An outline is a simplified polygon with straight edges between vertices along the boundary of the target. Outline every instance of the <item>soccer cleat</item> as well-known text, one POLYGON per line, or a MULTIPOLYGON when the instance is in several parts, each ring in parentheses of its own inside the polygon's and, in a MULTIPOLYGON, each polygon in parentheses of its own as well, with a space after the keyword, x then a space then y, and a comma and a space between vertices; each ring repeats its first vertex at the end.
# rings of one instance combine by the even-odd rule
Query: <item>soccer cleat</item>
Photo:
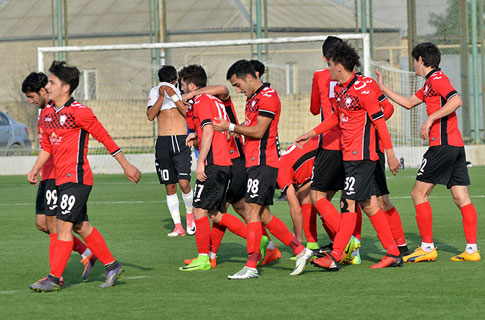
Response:
POLYGON ((232 275, 228 275, 228 279, 235 280, 243 280, 253 278, 257 278, 259 277, 258 270, 255 268, 249 268, 246 266, 243 267, 243 268, 234 274, 232 275))
POLYGON ((338 271, 340 267, 338 262, 334 257, 327 253, 324 254, 326 255, 322 257, 317 259, 314 259, 310 262, 317 267, 323 268, 330 271, 338 271))
MULTIPOLYGON (((216 258, 214 259, 208 259, 210 260, 210 264, 211 268, 215 268, 217 265, 216 258)), ((198 258, 194 258, 192 259, 186 259, 185 258, 184 263, 187 265, 191 264, 193 261, 197 259, 198 258)))
POLYGON ((259 261, 258 260, 258 265, 261 265, 264 260, 264 259, 266 255, 266 249, 269 243, 269 239, 268 237, 263 235, 261 240, 260 249, 260 257, 261 257, 259 261))
POLYGON ((86 280, 90 275, 94 267, 95 261, 97 260, 96 256, 92 253, 87 257, 82 259, 80 262, 84 264, 84 269, 82 275, 82 280, 86 280))
POLYGON ((29 286, 30 289, 36 292, 40 292, 45 293, 43 292, 59 291, 60 289, 60 284, 55 281, 54 277, 50 276, 48 276, 34 283, 29 286))
MULTIPOLYGON (((183 228, 181 227, 175 227, 173 231, 170 233, 166 235, 169 237, 173 237, 184 236, 185 234, 185 232, 183 228)), ((194 232, 195 234, 195 231, 194 232)))
POLYGON ((341 263, 346 261, 350 259, 353 252, 360 248, 361 244, 359 240, 356 237, 352 236, 351 237, 342 254, 341 258, 339 262, 341 263))
POLYGON ((356 254, 358 255, 353 256, 349 259, 348 259, 344 262, 345 264, 356 265, 360 265, 361 263, 361 259, 360 254, 356 254))
POLYGON ((302 274, 304 270, 314 255, 313 251, 307 248, 305 248, 296 258, 296 264, 295 269, 289 274, 292 275, 297 275, 302 274))
POLYGON ((189 264, 185 266, 179 268, 180 271, 199 271, 199 270, 203 271, 210 270, 211 268, 211 264, 208 260, 210 259, 200 259, 200 255, 199 257, 195 259, 189 264))
POLYGON ((276 260, 281 258, 281 254, 280 250, 276 247, 273 249, 268 249, 266 250, 266 254, 261 264, 262 265, 266 265, 276 260))
POLYGON ((403 264, 403 259, 401 255, 397 256, 387 254, 376 264, 369 267, 372 269, 384 268, 389 267, 401 267, 403 264))
POLYGON ((193 213, 186 213, 186 218, 187 234, 190 235, 194 235, 196 231, 196 227, 194 218, 193 213))
POLYGON ((317 242, 307 242, 307 243, 306 247, 311 250, 319 250, 319 247, 317 242))
POLYGON ((119 265, 117 267, 110 271, 106 270, 105 273, 105 282, 99 286, 102 288, 110 287, 114 285, 117 280, 118 279, 123 277, 125 273, 125 270, 124 270, 122 265, 116 262, 119 265))
POLYGON ((436 248, 433 248, 433 250, 429 252, 424 251, 421 247, 422 246, 418 246, 418 248, 412 253, 408 255, 403 257, 403 261, 407 263, 414 263, 426 261, 435 261, 437 257, 437 252, 436 248))
POLYGON ((479 261, 482 259, 478 250, 477 250, 470 254, 466 251, 465 251, 462 253, 451 258, 451 261, 459 262, 462 261, 479 261))
POLYGON ((401 256, 403 256, 403 257, 407 255, 411 254, 411 252, 408 247, 407 245, 401 245, 403 246, 398 246, 398 248, 400 252, 401 256))
POLYGON ((315 253, 315 254, 318 258, 323 257, 325 256, 325 252, 326 253, 330 254, 333 249, 333 242, 330 242, 330 243, 324 246, 319 248, 318 252, 315 253))

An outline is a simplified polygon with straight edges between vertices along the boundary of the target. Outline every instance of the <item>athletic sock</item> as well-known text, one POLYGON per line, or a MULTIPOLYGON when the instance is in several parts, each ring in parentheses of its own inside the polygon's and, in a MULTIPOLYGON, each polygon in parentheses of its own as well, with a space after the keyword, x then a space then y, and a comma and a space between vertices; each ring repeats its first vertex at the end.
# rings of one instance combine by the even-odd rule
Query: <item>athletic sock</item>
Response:
POLYGON ((241 220, 234 216, 227 213, 224 213, 221 220, 220 220, 219 224, 226 227, 233 233, 245 239, 247 238, 247 226, 241 220))
POLYGON ((477 214, 474 206, 471 202, 470 204, 464 206, 460 209, 463 217, 462 221, 466 240, 468 244, 477 244, 477 214))
POLYGON ((260 247, 262 235, 262 226, 261 222, 251 222, 253 223, 248 223, 247 228, 247 248, 248 258, 246 266, 250 268, 257 268, 257 264, 260 257, 260 247))
MULTIPOLYGON (((192 189, 186 194, 182 192, 182 196, 185 206, 187 214, 188 213, 192 213, 193 209, 192 202, 193 204, 193 193, 192 189)), ((177 200, 178 202, 178 199, 177 200)))
POLYGON ((175 225, 180 224, 181 222, 180 214, 179 209, 179 202, 178 197, 176 192, 175 194, 166 196, 167 204, 169 210, 173 221, 175 225))
POLYGON ((262 235, 268 237, 270 240, 271 238, 269 234, 268 234, 266 226, 262 225, 262 235))
POLYGON ((55 277, 60 278, 64 271, 72 251, 73 245, 73 241, 67 241, 57 240, 52 261, 52 265, 51 267, 50 274, 55 277))
POLYGON ((433 218, 432 214, 432 210, 429 202, 425 202, 415 206, 416 214, 416 219, 422 240, 422 242, 427 243, 433 243, 433 239, 432 222, 433 218))
POLYGON ((203 217, 195 220, 197 231, 195 235, 196 239, 197 247, 199 255, 200 254, 204 254, 209 255, 211 236, 211 228, 208 216, 203 217))
POLYGON ((470 254, 473 254, 476 250, 477 252, 477 244, 475 243, 473 244, 467 243, 465 251, 470 254))
POLYGON ((392 208, 384 212, 388 221, 392 233, 395 241, 398 246, 402 246, 406 245, 406 243, 405 236, 403 231, 401 219, 399 214, 395 207, 392 207, 392 208))
POLYGON ((336 261, 340 261, 343 252, 350 239, 355 228, 357 213, 355 212, 343 212, 341 214, 340 225, 334 241, 332 250, 331 254, 336 261))
POLYGON ((316 211, 311 203, 306 203, 308 204, 302 204, 301 207, 303 222, 303 229, 307 242, 318 242, 317 230, 316 225, 316 211))
POLYGON ((217 253, 226 230, 226 227, 219 224, 215 222, 213 222, 211 232, 211 247, 210 251, 214 253, 215 254, 217 253))
POLYGON ((277 247, 276 246, 272 240, 269 240, 267 247, 267 250, 273 250, 277 247))
POLYGON ((356 213, 357 213, 356 217, 356 221, 355 228, 353 234, 353 236, 357 238, 360 242, 361 238, 362 222, 362 211, 359 205, 356 202, 356 213))
POLYGON ((315 206, 316 210, 320 213, 323 218, 324 227, 329 235, 331 242, 339 230, 340 222, 340 215, 337 209, 333 206, 331 202, 325 198, 321 198, 316 202, 315 206))
POLYGON ((115 260, 106 244, 104 239, 97 229, 93 227, 92 231, 84 240, 88 247, 97 258, 103 265, 107 265, 114 262, 115 260))
POLYGON ((284 223, 277 217, 273 216, 271 220, 266 226, 269 232, 286 245, 290 247, 295 255, 297 255, 305 249, 305 248, 299 241, 288 229, 284 223))
POLYGON ((421 247, 423 250, 423 251, 427 252, 431 252, 435 247, 433 242, 429 243, 423 242, 421 242, 421 247))
POLYGON ((49 265, 51 269, 53 265, 53 260, 55 248, 57 243, 57 235, 56 233, 52 233, 50 234, 49 235, 50 239, 49 250, 49 265))
POLYGON ((88 257, 91 252, 90 251, 87 247, 77 236, 73 235, 73 243, 74 243, 73 247, 73 251, 75 251, 79 253, 83 258, 88 257), (85 254, 88 253, 87 255, 85 254), (89 252, 86 252, 87 251, 89 252))
POLYGON ((386 250, 388 254, 396 256, 400 256, 400 252, 396 244, 386 217, 383 211, 380 208, 375 214, 369 217, 372 224, 377 233, 377 235, 381 243, 386 250))

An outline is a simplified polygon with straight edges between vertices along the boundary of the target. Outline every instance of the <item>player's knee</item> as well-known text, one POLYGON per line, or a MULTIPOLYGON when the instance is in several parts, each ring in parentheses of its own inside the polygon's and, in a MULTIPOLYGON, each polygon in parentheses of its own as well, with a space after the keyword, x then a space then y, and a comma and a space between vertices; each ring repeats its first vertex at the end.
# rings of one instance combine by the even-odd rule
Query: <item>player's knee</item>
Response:
POLYGON ((172 195, 176 193, 177 191, 177 189, 176 184, 167 184, 166 187, 167 195, 172 195))
POLYGON ((188 180, 179 180, 179 184, 181 189, 184 194, 191 192, 191 188, 190 183, 188 180))
POLYGON ((40 222, 36 222, 36 226, 38 230, 45 233, 49 233, 47 226, 47 225, 39 223, 40 222))
POLYGON ((417 189, 415 188, 413 188, 411 192, 411 197, 414 203, 420 203, 425 202, 424 199, 425 199, 425 195, 417 189))

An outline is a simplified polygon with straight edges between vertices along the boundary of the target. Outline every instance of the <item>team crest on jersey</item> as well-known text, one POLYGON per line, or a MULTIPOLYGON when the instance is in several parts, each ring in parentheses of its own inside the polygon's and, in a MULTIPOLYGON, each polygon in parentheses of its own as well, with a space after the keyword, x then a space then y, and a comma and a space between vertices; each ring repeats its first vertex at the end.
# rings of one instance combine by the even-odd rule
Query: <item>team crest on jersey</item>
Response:
POLYGON ((351 97, 347 97, 345 101, 346 108, 347 107, 349 107, 350 106, 352 102, 352 98, 351 97))
POLYGON ((67 117, 67 116, 63 114, 64 115, 61 115, 59 120, 60 126, 64 125, 65 121, 66 123, 67 117))

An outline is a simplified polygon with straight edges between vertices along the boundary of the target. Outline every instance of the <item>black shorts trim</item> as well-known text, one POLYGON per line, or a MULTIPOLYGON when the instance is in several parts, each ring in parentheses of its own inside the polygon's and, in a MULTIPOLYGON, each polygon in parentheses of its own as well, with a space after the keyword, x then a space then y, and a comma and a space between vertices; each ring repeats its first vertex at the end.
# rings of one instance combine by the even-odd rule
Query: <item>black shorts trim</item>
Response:
POLYGON ((345 176, 345 172, 342 155, 342 151, 336 150, 319 149, 315 159, 312 176, 311 190, 319 191, 322 192, 342 190, 344 186, 345 176))
POLYGON ((47 179, 40 182, 37 193, 36 200, 36 214, 44 214, 47 216, 56 216, 57 209, 58 205, 57 201, 58 199, 57 188, 55 183, 55 179, 47 179))
POLYGON ((246 169, 247 175, 247 186, 246 190, 245 199, 247 203, 256 203, 260 205, 273 205, 273 199, 277 183, 278 169, 279 168, 275 168, 263 165, 250 167, 246 169))
POLYGON ((190 148, 186 146, 185 142, 187 135, 174 135, 170 136, 158 136, 155 148, 155 165, 160 184, 174 184, 181 180, 186 180, 190 181, 191 177, 191 172, 192 158, 190 148))

